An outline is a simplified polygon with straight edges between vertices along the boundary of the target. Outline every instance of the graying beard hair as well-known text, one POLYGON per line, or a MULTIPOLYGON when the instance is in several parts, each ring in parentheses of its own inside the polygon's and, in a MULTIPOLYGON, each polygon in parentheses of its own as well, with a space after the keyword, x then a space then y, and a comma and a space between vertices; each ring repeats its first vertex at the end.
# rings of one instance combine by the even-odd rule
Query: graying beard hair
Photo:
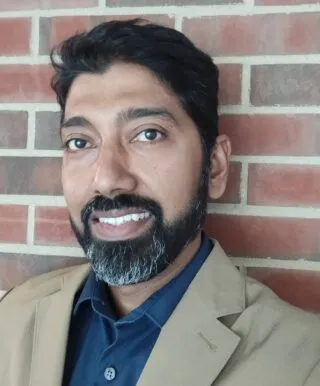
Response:
MULTIPOLYGON (((130 245, 121 246, 120 250, 116 251, 116 247, 109 251, 111 256, 108 260, 107 265, 104 256, 98 256, 94 244, 91 244, 87 251, 86 256, 92 261, 92 268, 95 273, 97 279, 103 281, 111 286, 119 286, 133 284, 150 279, 154 274, 158 272, 158 268, 159 260, 164 257, 165 249, 164 243, 157 240, 154 233, 151 245, 149 246, 150 253, 143 256, 136 256, 129 262, 129 266, 126 265, 125 270, 121 267, 125 255, 129 253, 128 248, 133 252, 130 245)), ((103 248, 102 247, 98 253, 104 254, 103 248)), ((163 261, 160 263, 168 263, 163 261)))

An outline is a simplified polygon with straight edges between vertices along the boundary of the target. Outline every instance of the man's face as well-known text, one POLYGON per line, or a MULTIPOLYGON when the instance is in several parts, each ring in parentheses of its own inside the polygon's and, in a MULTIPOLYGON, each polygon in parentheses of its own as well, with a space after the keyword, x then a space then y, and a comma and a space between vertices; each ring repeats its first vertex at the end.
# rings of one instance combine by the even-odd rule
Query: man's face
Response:
POLYGON ((199 232, 202 225, 206 207, 207 192, 206 177, 202 178, 205 171, 200 137, 194 124, 182 108, 177 98, 147 69, 131 64, 115 64, 104 74, 82 74, 75 79, 69 92, 61 132, 62 141, 65 146, 62 173, 62 181, 72 226, 97 276, 111 285, 131 284, 147 280, 165 269, 199 232))

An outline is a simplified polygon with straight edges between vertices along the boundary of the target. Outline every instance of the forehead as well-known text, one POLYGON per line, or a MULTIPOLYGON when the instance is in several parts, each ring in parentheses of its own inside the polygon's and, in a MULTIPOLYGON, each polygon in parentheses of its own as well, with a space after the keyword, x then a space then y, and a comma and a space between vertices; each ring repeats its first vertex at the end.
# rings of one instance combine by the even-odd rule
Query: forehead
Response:
POLYGON ((105 72, 101 74, 93 74, 85 73, 78 76, 74 81, 69 91, 66 103, 65 116, 83 113, 82 109, 86 109, 91 107, 97 110, 106 111, 126 105, 141 105, 145 106, 149 104, 154 106, 159 105, 170 107, 170 110, 176 110, 176 113, 183 112, 177 97, 150 71, 147 68, 133 64, 118 63, 113 65, 105 72))

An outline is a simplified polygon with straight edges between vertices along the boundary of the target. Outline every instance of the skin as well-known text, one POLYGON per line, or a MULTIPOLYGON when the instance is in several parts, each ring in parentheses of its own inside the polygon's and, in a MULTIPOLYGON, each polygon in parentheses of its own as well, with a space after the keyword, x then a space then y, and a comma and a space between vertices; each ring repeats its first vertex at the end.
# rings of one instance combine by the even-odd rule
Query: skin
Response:
MULTIPOLYGON (((104 195, 111 198, 121 194, 134 194, 153 199, 161 205, 165 221, 171 222, 185 211, 199 184, 202 156, 202 148, 199 134, 193 122, 183 109, 176 96, 163 85, 148 69, 132 64, 116 63, 103 74, 82 74, 76 78, 71 87, 67 99, 64 121, 61 128, 61 139, 65 147, 62 168, 62 182, 69 213, 79 230, 83 230, 80 214, 84 205, 97 195, 104 195)), ((179 273, 194 255, 200 246, 201 238, 200 233, 179 255, 171 265, 158 275, 147 282, 124 286, 110 288, 116 310, 121 317, 137 307, 179 273)), ((219 198, 224 192, 227 181, 231 147, 229 139, 220 134, 212 151, 209 187, 209 196, 213 199, 219 198)), ((131 226, 125 235, 116 232, 111 235, 92 228, 93 236, 113 240, 135 237, 147 229, 150 219, 131 226)))

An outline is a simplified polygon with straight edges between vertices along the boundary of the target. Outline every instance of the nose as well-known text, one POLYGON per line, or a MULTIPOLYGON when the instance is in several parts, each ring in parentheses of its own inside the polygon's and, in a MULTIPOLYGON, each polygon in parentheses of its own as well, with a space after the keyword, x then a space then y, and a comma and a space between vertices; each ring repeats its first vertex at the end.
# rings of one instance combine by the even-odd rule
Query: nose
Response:
POLYGON ((95 164, 93 183, 94 195, 103 195, 112 198, 119 194, 132 193, 135 189, 137 184, 137 180, 130 168, 127 155, 125 150, 118 147, 112 147, 114 148, 108 147, 101 148, 100 152, 95 164))

